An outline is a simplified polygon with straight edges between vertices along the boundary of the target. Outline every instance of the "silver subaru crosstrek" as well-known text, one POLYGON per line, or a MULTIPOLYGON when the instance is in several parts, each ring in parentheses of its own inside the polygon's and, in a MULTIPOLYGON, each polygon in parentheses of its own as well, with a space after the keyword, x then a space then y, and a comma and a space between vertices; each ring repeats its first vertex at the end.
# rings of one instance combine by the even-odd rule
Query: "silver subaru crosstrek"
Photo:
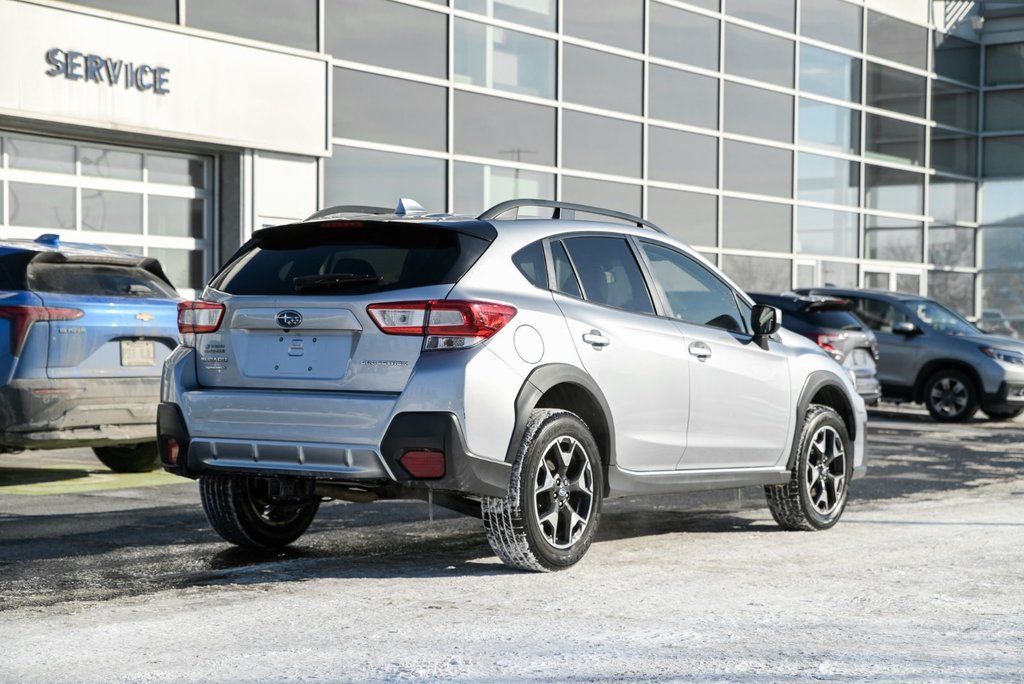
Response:
POLYGON ((596 534, 604 498, 762 485, 773 517, 782 528, 812 530, 834 526, 845 509, 851 480, 864 472, 865 408, 847 372, 806 338, 779 328, 780 313, 771 306, 759 306, 705 259, 643 219, 603 209, 543 200, 511 200, 473 218, 431 214, 404 199, 396 211, 338 206, 298 224, 259 229, 209 283, 198 300, 180 304, 181 343, 165 366, 157 431, 164 468, 199 481, 203 507, 213 528, 229 543, 267 549, 293 542, 307 529, 322 501, 420 498, 482 518, 492 550, 510 566, 539 571, 570 567, 584 555, 596 534), (519 210, 550 212, 550 218, 517 219, 519 210))

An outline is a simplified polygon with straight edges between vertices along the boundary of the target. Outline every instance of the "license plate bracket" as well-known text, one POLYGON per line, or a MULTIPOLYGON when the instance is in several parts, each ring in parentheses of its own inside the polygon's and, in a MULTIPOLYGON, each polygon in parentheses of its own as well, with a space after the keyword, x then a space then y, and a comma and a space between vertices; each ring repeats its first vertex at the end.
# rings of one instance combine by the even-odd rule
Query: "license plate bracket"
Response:
POLYGON ((149 340, 120 340, 120 347, 121 365, 125 367, 135 367, 152 366, 155 362, 155 346, 153 341, 149 340))

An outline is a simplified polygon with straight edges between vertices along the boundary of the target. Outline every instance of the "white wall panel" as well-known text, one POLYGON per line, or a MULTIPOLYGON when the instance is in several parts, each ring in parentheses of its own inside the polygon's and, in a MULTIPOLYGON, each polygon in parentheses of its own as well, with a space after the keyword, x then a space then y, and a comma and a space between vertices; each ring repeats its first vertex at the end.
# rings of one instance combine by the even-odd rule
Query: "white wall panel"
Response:
MULTIPOLYGON (((327 82, 330 69, 325 57, 226 42, 190 34, 177 27, 160 28, 12 0, 0 0, 0 115, 33 118, 251 148, 312 155, 328 154, 327 82), (132 87, 127 76, 127 64, 165 69, 165 95, 132 87), (77 79, 46 74, 54 69, 46 56, 53 49, 79 53, 77 79), (86 54, 110 61, 96 71, 92 80, 84 78, 86 54), (112 69, 120 76, 113 84, 112 69)), ((146 85, 153 82, 153 73, 143 70, 146 85)))

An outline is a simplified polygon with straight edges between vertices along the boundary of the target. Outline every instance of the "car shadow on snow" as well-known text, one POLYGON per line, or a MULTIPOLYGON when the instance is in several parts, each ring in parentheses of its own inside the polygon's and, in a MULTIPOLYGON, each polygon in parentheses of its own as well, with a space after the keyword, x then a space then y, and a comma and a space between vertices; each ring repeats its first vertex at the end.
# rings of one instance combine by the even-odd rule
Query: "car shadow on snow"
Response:
MULTIPOLYGON (((235 584, 256 584, 320 579, 429 578, 476 575, 483 576, 514 574, 520 572, 500 564, 487 542, 480 521, 472 518, 459 517, 433 523, 427 521, 360 530, 344 529, 317 529, 287 549, 263 552, 231 547, 216 553, 209 561, 209 570, 182 577, 178 587, 235 584)), ((692 533, 761 532, 779 529, 764 515, 748 517, 741 512, 720 510, 686 511, 658 509, 634 509, 627 503, 628 509, 613 507, 602 515, 597 544, 620 539, 692 533)))

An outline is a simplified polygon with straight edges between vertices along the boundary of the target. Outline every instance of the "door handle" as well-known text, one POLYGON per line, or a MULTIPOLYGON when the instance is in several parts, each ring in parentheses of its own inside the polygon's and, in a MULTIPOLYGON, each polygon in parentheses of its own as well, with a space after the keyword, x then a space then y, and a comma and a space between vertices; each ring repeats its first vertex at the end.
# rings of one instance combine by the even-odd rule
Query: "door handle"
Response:
POLYGON ((712 350, 704 342, 694 342, 689 345, 688 349, 690 354, 698 358, 702 362, 706 361, 712 354, 712 350))
POLYGON ((610 339, 602 335, 598 330, 594 329, 589 332, 582 335, 583 341, 599 349, 610 344, 610 339))

